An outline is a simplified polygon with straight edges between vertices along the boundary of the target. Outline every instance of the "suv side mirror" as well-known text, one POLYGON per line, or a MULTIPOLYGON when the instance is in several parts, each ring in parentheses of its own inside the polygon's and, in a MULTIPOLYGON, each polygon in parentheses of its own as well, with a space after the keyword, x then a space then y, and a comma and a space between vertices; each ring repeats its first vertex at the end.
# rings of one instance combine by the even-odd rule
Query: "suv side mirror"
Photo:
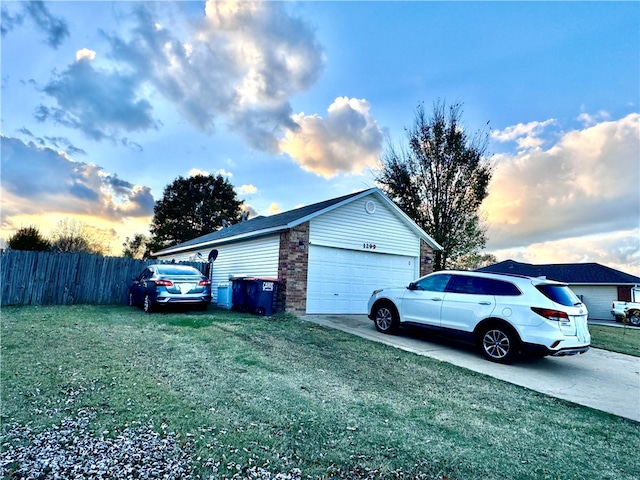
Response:
POLYGON ((417 290, 417 284, 415 282, 411 282, 408 286, 407 289, 410 290, 417 290))

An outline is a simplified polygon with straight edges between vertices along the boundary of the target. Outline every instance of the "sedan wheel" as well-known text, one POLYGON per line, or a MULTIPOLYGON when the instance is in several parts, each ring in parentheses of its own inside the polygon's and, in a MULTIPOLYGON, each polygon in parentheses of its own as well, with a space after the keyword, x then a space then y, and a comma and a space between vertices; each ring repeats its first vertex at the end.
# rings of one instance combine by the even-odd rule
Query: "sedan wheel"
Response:
POLYGON ((132 307, 134 306, 134 296, 132 292, 129 292, 128 297, 128 305, 132 307))
POLYGON ((375 312, 374 323, 377 330, 382 333, 393 334, 399 329, 399 320, 398 315, 394 307, 385 304, 376 308, 375 312))
POLYGON ((492 361, 500 363, 509 363, 514 359, 517 354, 517 342, 513 334, 509 332, 506 328, 498 326, 494 326, 484 330, 481 341, 482 352, 486 358, 492 361))
POLYGON ((153 305, 151 300, 148 294, 145 294, 143 305, 143 310, 147 313, 151 313, 153 309, 153 305))

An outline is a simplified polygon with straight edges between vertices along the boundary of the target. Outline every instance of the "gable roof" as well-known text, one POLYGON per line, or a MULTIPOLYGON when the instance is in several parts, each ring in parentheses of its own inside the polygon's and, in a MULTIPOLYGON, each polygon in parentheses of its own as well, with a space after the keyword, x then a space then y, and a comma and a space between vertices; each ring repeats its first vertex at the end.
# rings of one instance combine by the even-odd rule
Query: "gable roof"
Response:
POLYGON ((640 284, 640 278, 605 266, 597 263, 544 264, 538 265, 517 262, 513 260, 507 260, 496 264, 478 269, 477 271, 497 273, 508 273, 524 275, 534 277, 544 276, 549 279, 571 284, 590 284, 613 285, 636 285, 640 284))
POLYGON ((440 245, 414 222, 396 205, 377 188, 372 188, 367 190, 354 193, 269 216, 260 216, 223 228, 219 230, 153 253, 153 256, 166 255, 203 247, 211 247, 215 245, 281 232, 299 225, 327 212, 369 195, 374 195, 391 207, 395 214, 405 223, 421 238, 435 250, 443 250, 440 245))

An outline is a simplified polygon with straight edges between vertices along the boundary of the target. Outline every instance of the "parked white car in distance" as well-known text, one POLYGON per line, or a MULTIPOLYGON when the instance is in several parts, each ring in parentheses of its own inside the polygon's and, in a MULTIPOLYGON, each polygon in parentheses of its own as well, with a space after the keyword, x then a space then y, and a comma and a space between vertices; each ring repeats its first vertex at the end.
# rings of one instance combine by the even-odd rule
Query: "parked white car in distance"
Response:
POLYGON ((612 305, 611 313, 616 320, 616 321, 621 322, 626 314, 627 319, 630 324, 636 326, 640 326, 640 303, 634 302, 615 301, 612 305))
POLYGON ((587 325, 588 309, 566 284, 539 278, 511 275, 461 271, 440 271, 423 277, 403 288, 386 288, 374 291, 368 303, 369 317, 380 332, 393 334, 397 331, 401 324, 415 324, 440 332, 461 336, 476 343, 485 357, 493 362, 510 363, 523 351, 538 356, 559 356, 580 354, 589 350, 591 338, 587 325))

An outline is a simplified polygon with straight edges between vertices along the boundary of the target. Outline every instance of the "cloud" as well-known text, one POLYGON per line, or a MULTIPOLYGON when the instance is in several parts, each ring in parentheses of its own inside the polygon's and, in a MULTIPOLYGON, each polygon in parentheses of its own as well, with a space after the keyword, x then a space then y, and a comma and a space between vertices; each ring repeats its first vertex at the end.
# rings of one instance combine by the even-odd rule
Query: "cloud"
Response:
POLYGON ((16 3, 18 10, 14 13, 9 11, 6 2, 2 5, 1 16, 1 30, 2 36, 4 36, 18 26, 22 26, 25 18, 30 18, 39 30, 43 32, 46 36, 46 43, 53 48, 57 49, 70 34, 67 22, 63 19, 52 15, 47 8, 43 1, 32 1, 16 3))
POLYGON ((640 114, 634 113, 615 121, 602 122, 590 127, 566 133, 547 151, 539 148, 510 155, 498 155, 495 172, 489 188, 489 195, 482 207, 488 218, 488 249, 495 250, 523 247, 528 245, 587 236, 602 232, 628 231, 639 228, 640 200, 637 189, 640 184, 640 147, 639 142, 640 114))
POLYGON ((270 215, 281 213, 282 210, 280 205, 274 202, 270 204, 267 210, 270 215))
POLYGON ((241 185, 238 189, 238 194, 242 195, 245 194, 252 194, 257 193, 258 189, 254 185, 250 184, 244 184, 246 185, 241 185))
POLYGON ((114 35, 107 35, 111 48, 111 58, 130 69, 139 82, 151 85, 167 100, 173 104, 187 121, 200 130, 212 134, 215 130, 216 122, 222 120, 243 137, 252 147, 273 152, 277 151, 277 139, 283 128, 296 128, 291 120, 292 110, 288 102, 291 96, 310 87, 317 79, 324 65, 324 57, 311 29, 301 20, 287 13, 285 5, 277 2, 227 2, 211 1, 206 4, 204 19, 198 24, 184 24, 177 15, 163 23, 150 4, 139 5, 135 10, 135 25, 127 38, 114 35))
POLYGON ((636 229, 581 237, 576 237, 530 244, 526 249, 520 248, 508 248, 491 252, 501 261, 508 259, 535 264, 560 263, 575 263, 596 262, 640 277, 640 227, 636 229))
POLYGON ((88 163, 73 161, 67 154, 48 147, 41 147, 32 142, 26 143, 19 139, 0 135, 1 145, 2 178, 0 186, 3 202, 3 222, 10 221, 10 217, 18 215, 40 215, 43 211, 101 217, 115 221, 121 221, 129 217, 147 217, 153 214, 154 201, 149 188, 131 184, 113 175, 107 174, 101 167, 88 163))
POLYGON ((12 14, 7 7, 5 2, 1 7, 0 13, 1 17, 0 26, 0 32, 3 37, 10 32, 16 27, 22 25, 24 18, 24 13, 18 13, 12 14))
POLYGON ((546 126, 558 124, 555 119, 550 119, 543 122, 536 121, 525 124, 520 123, 517 125, 508 127, 502 131, 498 130, 491 132, 491 138, 499 142, 516 142, 519 148, 525 150, 539 147, 543 145, 544 141, 540 137, 546 126))
POLYGON ((191 168, 188 173, 189 177, 193 177, 201 175, 202 176, 208 176, 211 174, 207 171, 206 171, 196 168, 191 168))
POLYGON ((366 168, 376 165, 382 150, 383 132, 369 112, 370 106, 366 100, 343 97, 338 97, 328 109, 328 114, 326 118, 315 115, 296 114, 293 118, 299 128, 288 130, 284 138, 280 143, 280 149, 292 157, 304 169, 329 179, 341 172, 359 174, 366 168))
POLYGON ((70 35, 67 23, 63 19, 54 17, 48 10, 43 1, 28 1, 25 6, 25 10, 30 17, 35 23, 47 36, 47 43, 54 48, 58 48, 66 38, 70 35))
MULTIPOLYGON (((51 120, 64 126, 80 130, 90 138, 99 141, 105 139, 116 140, 120 131, 134 132, 157 128, 157 123, 152 117, 152 106, 146 99, 140 98, 136 94, 139 84, 135 76, 95 69, 90 61, 85 57, 74 63, 63 72, 50 81, 42 90, 56 101, 57 107, 38 106, 35 117, 41 121, 51 120)), ((125 145, 129 145, 128 139, 120 139, 125 145)))
POLYGON ((90 61, 94 60, 96 57, 96 52, 92 50, 86 48, 82 48, 76 52, 76 61, 84 61, 82 60, 90 61))

